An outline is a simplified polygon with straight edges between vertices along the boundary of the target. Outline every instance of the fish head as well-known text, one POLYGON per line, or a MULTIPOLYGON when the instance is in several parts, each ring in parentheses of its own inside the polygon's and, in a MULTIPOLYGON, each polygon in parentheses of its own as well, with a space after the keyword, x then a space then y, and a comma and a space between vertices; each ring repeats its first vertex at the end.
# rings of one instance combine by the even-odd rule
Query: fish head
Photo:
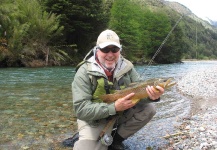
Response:
POLYGON ((170 77, 171 78, 161 78, 157 79, 154 83, 154 86, 161 86, 163 88, 168 88, 174 86, 176 84, 175 79, 170 77))

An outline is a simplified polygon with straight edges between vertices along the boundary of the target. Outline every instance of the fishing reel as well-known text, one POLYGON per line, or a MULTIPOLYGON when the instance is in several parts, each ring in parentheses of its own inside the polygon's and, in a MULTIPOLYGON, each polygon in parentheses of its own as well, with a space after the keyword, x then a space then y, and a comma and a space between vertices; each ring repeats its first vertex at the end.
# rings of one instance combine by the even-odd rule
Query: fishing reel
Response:
POLYGON ((110 146, 111 145, 113 141, 113 137, 109 134, 104 134, 102 138, 101 136, 101 140, 100 138, 102 144, 108 146, 110 146))

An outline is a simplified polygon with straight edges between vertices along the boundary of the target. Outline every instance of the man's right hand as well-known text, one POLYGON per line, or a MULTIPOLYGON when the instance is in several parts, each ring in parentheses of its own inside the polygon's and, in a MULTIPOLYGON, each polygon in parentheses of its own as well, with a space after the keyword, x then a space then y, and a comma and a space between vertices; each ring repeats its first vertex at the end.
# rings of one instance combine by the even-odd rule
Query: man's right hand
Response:
POLYGON ((117 112, 122 111, 123 111, 132 107, 136 104, 132 103, 131 97, 135 95, 135 93, 131 93, 126 96, 115 101, 115 108, 117 112))

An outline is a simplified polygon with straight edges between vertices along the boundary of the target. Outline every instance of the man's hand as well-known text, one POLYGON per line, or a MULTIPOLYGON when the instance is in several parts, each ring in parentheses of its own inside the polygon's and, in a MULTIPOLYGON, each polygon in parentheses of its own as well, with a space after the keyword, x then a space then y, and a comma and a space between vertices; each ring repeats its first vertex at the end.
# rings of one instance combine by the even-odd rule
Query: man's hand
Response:
POLYGON ((131 93, 126 96, 115 101, 115 108, 117 112, 119 111, 123 111, 130 108, 134 106, 136 104, 133 104, 131 99, 130 98, 135 95, 135 93, 131 93))
POLYGON ((157 90, 152 86, 147 86, 146 90, 148 94, 150 99, 155 100, 159 98, 164 92, 164 88, 160 87, 161 86, 156 86, 157 90))

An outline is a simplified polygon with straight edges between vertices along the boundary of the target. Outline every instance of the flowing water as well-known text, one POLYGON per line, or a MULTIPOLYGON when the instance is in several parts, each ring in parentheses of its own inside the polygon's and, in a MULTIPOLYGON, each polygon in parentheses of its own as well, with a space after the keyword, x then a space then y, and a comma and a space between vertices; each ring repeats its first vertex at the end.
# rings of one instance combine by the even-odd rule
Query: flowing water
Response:
MULTIPOLYGON (((45 150, 58 149, 69 149, 62 147, 61 143, 63 140, 72 136, 76 129, 76 119, 73 113, 72 104, 71 85, 75 72, 75 68, 71 67, 47 67, 43 68, 6 68, 0 69, 0 150, 9 150, 40 149, 45 150)), ((143 148, 144 149, 149 146, 160 146, 168 142, 161 137, 169 133, 174 133, 174 128, 178 123, 177 119, 188 115, 190 107, 190 101, 177 92, 174 86, 170 90, 166 91, 164 95, 161 97, 161 101, 155 104, 157 108, 157 113, 151 122, 133 136, 126 140, 125 143, 131 150, 143 148)), ((217 65, 216 61, 198 61, 193 62, 186 62, 178 64, 145 66, 136 66, 136 69, 141 75, 145 79, 164 77, 174 77, 178 81, 186 74, 194 70, 202 69, 217 65)))

